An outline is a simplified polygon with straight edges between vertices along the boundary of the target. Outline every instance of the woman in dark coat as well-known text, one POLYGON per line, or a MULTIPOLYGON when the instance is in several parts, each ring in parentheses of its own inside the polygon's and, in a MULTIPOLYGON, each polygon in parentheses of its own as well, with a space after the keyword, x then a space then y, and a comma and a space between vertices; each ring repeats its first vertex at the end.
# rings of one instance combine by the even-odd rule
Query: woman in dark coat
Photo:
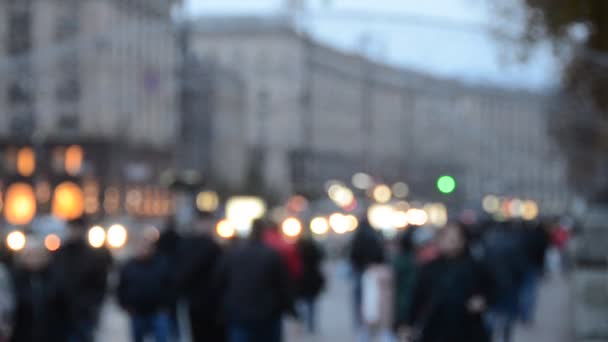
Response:
POLYGON ((324 253, 322 249, 309 235, 298 240, 297 249, 302 262, 302 277, 299 282, 297 287, 298 291, 298 297, 303 313, 303 317, 306 321, 307 328, 310 333, 315 332, 316 327, 315 320, 316 316, 315 313, 316 301, 322 290, 325 284, 325 280, 322 269, 322 262, 324 257, 324 253))
POLYGON ((437 240, 441 255, 438 259, 422 267, 415 285, 414 298, 407 320, 410 327, 418 327, 421 342, 489 342, 491 339, 484 323, 483 317, 492 288, 489 278, 483 270, 472 258, 468 252, 465 233, 461 226, 454 224, 450 224, 439 233, 437 240))

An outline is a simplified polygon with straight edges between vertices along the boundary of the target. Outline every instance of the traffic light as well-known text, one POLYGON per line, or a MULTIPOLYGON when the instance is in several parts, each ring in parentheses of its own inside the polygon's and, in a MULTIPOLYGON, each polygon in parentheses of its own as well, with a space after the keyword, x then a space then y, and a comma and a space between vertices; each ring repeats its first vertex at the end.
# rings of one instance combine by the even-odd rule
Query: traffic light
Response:
POLYGON ((456 181, 452 176, 445 175, 440 177, 439 177, 437 181, 437 188, 441 193, 446 194, 450 194, 454 192, 457 186, 456 181))

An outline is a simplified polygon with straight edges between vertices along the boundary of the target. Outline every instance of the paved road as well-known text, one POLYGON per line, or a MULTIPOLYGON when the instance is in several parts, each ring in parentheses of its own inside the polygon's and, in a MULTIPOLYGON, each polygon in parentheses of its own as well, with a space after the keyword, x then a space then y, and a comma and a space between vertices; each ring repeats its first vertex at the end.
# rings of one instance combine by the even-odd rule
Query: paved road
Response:
MULTIPOLYGON (((328 288, 321 300, 319 309, 320 321, 320 333, 316 336, 310 336, 304 333, 293 324, 288 322, 286 328, 289 342, 346 342, 355 341, 355 337, 353 332, 350 308, 350 286, 340 266, 333 265, 328 270, 331 275, 328 284, 328 288)), ((544 282, 541 289, 536 324, 531 328, 518 327, 515 337, 514 342, 571 342, 570 294, 566 279, 560 276, 552 276, 544 282)), ((128 324, 125 316, 113 303, 109 302, 104 313, 98 341, 103 342, 129 342, 128 335, 128 324)))

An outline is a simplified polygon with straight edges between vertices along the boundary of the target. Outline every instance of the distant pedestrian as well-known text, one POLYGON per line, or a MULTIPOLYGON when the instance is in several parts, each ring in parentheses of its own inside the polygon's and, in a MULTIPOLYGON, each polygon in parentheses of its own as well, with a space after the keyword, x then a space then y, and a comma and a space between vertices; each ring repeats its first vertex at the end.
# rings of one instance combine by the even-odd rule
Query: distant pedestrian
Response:
POLYGON ((288 313, 295 315, 290 277, 287 267, 278 252, 264 244, 263 239, 265 224, 258 220, 253 224, 250 239, 239 246, 236 246, 224 256, 217 273, 217 283, 219 287, 224 289, 224 308, 229 327, 228 336, 228 342, 279 342, 283 340, 282 333, 282 315, 288 313))
POLYGON ((177 261, 174 265, 177 275, 177 284, 180 297, 184 298, 188 304, 191 332, 192 338, 194 342, 214 341, 221 342, 225 340, 225 324, 220 313, 221 299, 221 289, 214 287, 213 280, 214 273, 218 266, 222 253, 222 249, 212 236, 215 225, 214 217, 200 212, 192 230, 192 234, 185 236, 181 239, 177 261))
POLYGON ((409 327, 416 327, 409 332, 418 330, 419 341, 426 342, 490 342, 490 337, 484 322, 483 315, 487 306, 488 299, 491 295, 491 282, 481 266, 476 263, 468 252, 467 239, 463 228, 456 224, 450 224, 438 233, 437 244, 440 254, 439 258, 423 266, 416 281, 412 305, 407 319, 409 327))
POLYGON ((363 273, 372 265, 384 262, 385 257, 382 237, 373 229, 367 220, 362 220, 360 225, 354 236, 350 246, 350 261, 353 272, 354 283, 353 292, 354 315, 356 328, 360 328, 363 322, 361 315, 362 309, 362 281, 363 273))
POLYGON ((316 315, 316 302, 325 285, 326 280, 322 268, 322 264, 324 256, 324 252, 321 246, 308 234, 299 239, 297 245, 297 249, 300 255, 302 262, 302 276, 300 280, 297 284, 297 293, 302 315, 309 333, 315 333, 317 328, 316 315))
POLYGON ((117 293, 120 305, 128 312, 131 320, 132 341, 137 342, 143 342, 147 336, 153 336, 157 342, 168 342, 170 338, 170 323, 169 312, 171 304, 172 286, 171 274, 166 259, 155 251, 154 241, 143 238, 136 242, 136 256, 127 262, 120 272, 120 278, 117 293))

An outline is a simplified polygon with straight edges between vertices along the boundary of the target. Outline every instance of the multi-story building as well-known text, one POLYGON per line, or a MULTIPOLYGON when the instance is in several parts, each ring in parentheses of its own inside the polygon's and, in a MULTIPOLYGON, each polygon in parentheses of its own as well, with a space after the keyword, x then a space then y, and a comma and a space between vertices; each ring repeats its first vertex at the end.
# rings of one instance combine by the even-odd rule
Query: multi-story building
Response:
POLYGON ((245 143, 253 150, 264 150, 264 175, 271 188, 284 194, 292 191, 313 192, 329 179, 348 180, 354 172, 366 171, 389 182, 401 180, 408 181, 416 194, 428 198, 438 198, 434 183, 441 174, 451 174, 457 179, 459 188, 455 196, 461 200, 477 201, 488 193, 537 199, 554 206, 565 205, 567 194, 563 163, 546 133, 546 95, 490 87, 468 85, 457 81, 440 79, 375 62, 359 54, 344 52, 321 43, 295 29, 289 17, 259 18, 205 18, 196 22, 192 46, 196 53, 238 73, 246 84, 245 111, 239 122, 244 122, 245 143))
POLYGON ((176 0, 0 0, 0 135, 4 145, 35 145, 39 151, 52 151, 58 146, 77 144, 83 146, 86 158, 81 176, 98 178, 105 186, 127 187, 133 184, 156 184, 162 170, 172 167, 174 147, 179 120, 177 113, 177 49, 171 13, 176 0))

